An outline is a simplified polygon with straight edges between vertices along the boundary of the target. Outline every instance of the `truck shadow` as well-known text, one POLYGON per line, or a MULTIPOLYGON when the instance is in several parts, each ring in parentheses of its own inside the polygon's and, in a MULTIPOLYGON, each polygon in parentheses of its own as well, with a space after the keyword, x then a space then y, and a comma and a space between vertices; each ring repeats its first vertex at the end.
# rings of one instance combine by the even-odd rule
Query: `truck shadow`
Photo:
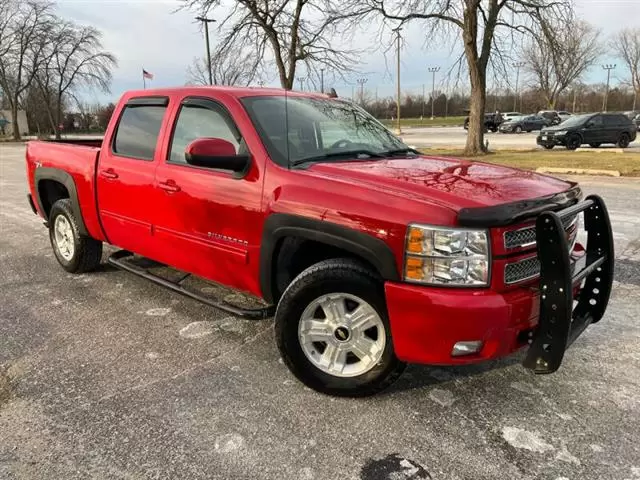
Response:
POLYGON ((509 368, 521 364, 525 354, 524 352, 517 352, 512 355, 500 359, 487 361, 476 364, 456 366, 439 366, 417 365, 409 365, 400 379, 389 388, 379 395, 387 395, 397 393, 423 389, 457 381, 458 380, 467 380, 473 377, 509 368))

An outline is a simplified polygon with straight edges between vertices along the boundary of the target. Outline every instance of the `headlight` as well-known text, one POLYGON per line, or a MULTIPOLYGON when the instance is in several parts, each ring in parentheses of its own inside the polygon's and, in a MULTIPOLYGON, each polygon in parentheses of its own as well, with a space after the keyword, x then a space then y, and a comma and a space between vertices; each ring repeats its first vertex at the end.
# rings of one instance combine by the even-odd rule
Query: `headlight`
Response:
POLYGON ((557 136, 563 136, 567 134, 567 131, 556 131, 555 134, 557 136))
POLYGON ((486 230, 452 229, 420 225, 409 225, 407 233, 405 256, 404 280, 419 283, 476 286, 487 286, 489 282, 489 257, 488 234, 486 230))

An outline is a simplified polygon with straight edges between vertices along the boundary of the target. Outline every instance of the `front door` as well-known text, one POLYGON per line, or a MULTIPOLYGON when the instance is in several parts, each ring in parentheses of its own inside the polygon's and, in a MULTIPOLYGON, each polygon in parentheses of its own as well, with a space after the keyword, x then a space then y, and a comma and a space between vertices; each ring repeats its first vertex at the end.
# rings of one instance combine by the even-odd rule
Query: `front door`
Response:
POLYGON ((235 146, 237 153, 244 153, 248 151, 244 138, 225 107, 213 100, 200 98, 185 98, 177 110, 173 122, 173 129, 166 153, 156 172, 156 196, 158 204, 155 226, 155 236, 161 247, 164 262, 178 268, 229 286, 256 293, 260 292, 257 272, 262 218, 261 210, 262 180, 259 168, 254 158, 247 174, 240 178, 232 172, 192 166, 186 163, 185 150, 188 144, 197 138, 210 137, 227 140, 235 146))
POLYGON ((603 123, 603 119, 602 115, 596 115, 588 121, 588 128, 586 125, 583 131, 583 135, 584 143, 603 143, 606 139, 606 135, 603 123))
POLYGON ((145 256, 153 257, 152 219, 153 215, 154 183, 158 140, 167 108, 168 97, 141 97, 129 100, 119 114, 119 121, 110 138, 106 139, 100 154, 97 170, 97 196, 100 219, 110 243, 120 247, 145 256))

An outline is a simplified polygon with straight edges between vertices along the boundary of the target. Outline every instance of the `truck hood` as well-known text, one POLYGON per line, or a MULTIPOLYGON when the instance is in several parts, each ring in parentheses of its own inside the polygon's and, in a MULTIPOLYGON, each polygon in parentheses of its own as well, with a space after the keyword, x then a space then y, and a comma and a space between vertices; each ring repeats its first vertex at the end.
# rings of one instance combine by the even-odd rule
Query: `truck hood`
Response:
POLYGON ((406 197, 444 205, 457 211, 462 208, 486 207, 536 198, 556 194, 567 190, 575 184, 532 172, 480 162, 472 162, 464 160, 439 157, 418 156, 414 157, 386 159, 381 160, 320 163, 313 165, 309 170, 317 174, 339 178, 355 184, 365 184, 371 188, 406 197))

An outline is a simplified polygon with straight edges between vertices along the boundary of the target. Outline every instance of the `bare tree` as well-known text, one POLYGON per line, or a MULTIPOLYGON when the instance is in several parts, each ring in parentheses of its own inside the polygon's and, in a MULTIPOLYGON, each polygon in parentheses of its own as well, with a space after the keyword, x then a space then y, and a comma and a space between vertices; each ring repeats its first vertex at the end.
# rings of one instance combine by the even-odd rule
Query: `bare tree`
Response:
POLYGON ((629 70, 631 85, 634 91, 633 111, 637 106, 638 98, 640 95, 640 28, 631 28, 620 31, 612 40, 611 47, 615 52, 623 61, 625 65, 629 70))
MULTIPOLYGON (((247 52, 241 52, 230 49, 216 49, 211 57, 212 80, 215 85, 234 85, 247 86, 253 82, 258 75, 259 71, 260 65, 255 62, 255 54, 247 52)), ((209 79, 206 60, 201 58, 194 58, 193 63, 187 69, 187 83, 195 85, 209 85, 209 79)))
POLYGON ((424 21, 426 39, 434 39, 438 36, 448 35, 462 39, 464 56, 471 86, 470 120, 465 152, 469 155, 476 155, 485 152, 483 125, 483 118, 486 100, 487 67, 506 49, 515 42, 517 36, 533 34, 539 31, 539 26, 552 18, 567 18, 571 11, 571 0, 347 0, 332 11, 335 18, 344 18, 346 13, 354 20, 354 24, 361 24, 362 20, 375 16, 380 16, 395 25, 413 21, 424 21))
POLYGON ((54 112, 50 112, 56 138, 60 137, 59 127, 63 117, 62 107, 64 97, 71 96, 79 88, 97 89, 108 93, 112 76, 111 71, 116 64, 115 57, 110 53, 104 51, 101 41, 101 33, 94 28, 86 26, 79 26, 71 22, 57 21, 55 26, 50 36, 50 41, 48 45, 46 59, 37 74, 36 79, 44 95, 54 93, 56 97, 54 102, 46 101, 47 105, 57 105, 58 107, 54 112))
MULTIPOLYGON (((236 0, 230 8, 229 12, 218 24, 217 35, 221 40, 218 47, 218 51, 253 51, 250 62, 255 68, 266 58, 271 58, 276 66, 281 86, 292 90, 298 65, 302 61, 306 66, 306 73, 317 76, 319 69, 342 73, 350 71, 356 62, 354 52, 335 46, 341 44, 340 39, 347 33, 338 28, 341 19, 333 15, 326 15, 332 8, 331 0, 236 0)), ((185 6, 200 9, 205 12, 211 12, 222 7, 222 0, 182 0, 185 6)))
MULTIPOLYGON (((41 64, 52 24, 52 4, 38 0, 0 0, 0 85, 9 104, 14 125, 17 125, 17 119, 18 109, 24 93, 28 90, 41 64)), ((18 128, 13 128, 13 139, 20 140, 20 132, 18 128)))
POLYGON ((531 74, 544 97, 548 108, 554 108, 558 97, 573 83, 580 79, 589 68, 594 65, 602 53, 602 48, 598 38, 601 33, 586 22, 574 20, 560 25, 542 23, 539 33, 533 37, 523 50, 523 59, 526 64, 527 71, 531 74))

